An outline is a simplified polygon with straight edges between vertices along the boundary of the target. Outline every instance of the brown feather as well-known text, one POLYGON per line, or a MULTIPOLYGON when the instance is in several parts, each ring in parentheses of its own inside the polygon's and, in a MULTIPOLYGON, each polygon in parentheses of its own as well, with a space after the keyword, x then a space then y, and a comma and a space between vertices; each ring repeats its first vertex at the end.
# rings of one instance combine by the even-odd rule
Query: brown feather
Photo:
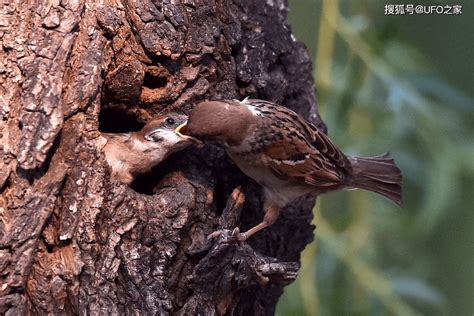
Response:
POLYGON ((401 187, 402 177, 400 169, 395 164, 395 163, 388 153, 381 156, 371 157, 349 157, 353 167, 354 172, 351 181, 352 185, 355 187, 364 189, 378 193, 388 198, 401 206, 403 205, 401 187))
POLYGON ((190 116, 187 130, 193 136, 219 141, 227 145, 228 152, 243 171, 269 189, 268 192, 277 192, 270 199, 281 199, 279 206, 301 194, 313 191, 320 193, 345 188, 363 188, 381 194, 401 204, 401 175, 393 160, 387 156, 362 158, 348 157, 332 143, 328 136, 296 113, 286 108, 267 101, 252 99, 247 99, 241 102, 233 100, 213 101, 205 101, 195 106, 190 116))

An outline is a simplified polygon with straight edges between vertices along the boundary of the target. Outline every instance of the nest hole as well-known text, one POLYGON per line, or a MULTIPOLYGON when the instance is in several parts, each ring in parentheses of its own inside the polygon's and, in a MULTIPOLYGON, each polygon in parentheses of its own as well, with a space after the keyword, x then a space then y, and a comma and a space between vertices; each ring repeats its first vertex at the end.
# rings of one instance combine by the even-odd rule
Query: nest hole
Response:
POLYGON ((99 117, 99 131, 105 133, 122 133, 140 130, 145 124, 145 123, 138 115, 125 108, 116 107, 102 108, 99 117))
POLYGON ((231 188, 227 186, 225 182, 219 179, 216 183, 214 189, 214 198, 216 209, 216 214, 221 215, 223 210, 226 206, 228 198, 229 198, 231 193, 232 193, 231 188))
POLYGON ((191 149, 187 148, 177 153, 172 154, 163 161, 158 165, 152 168, 150 171, 137 176, 130 186, 134 190, 139 193, 147 195, 154 195, 160 186, 160 184, 165 177, 172 172, 181 171, 185 172, 188 166, 188 163, 186 158, 189 154, 191 149))
POLYGON ((167 84, 167 78, 162 76, 155 76, 149 73, 145 73, 144 81, 142 85, 151 89, 157 89, 165 87, 167 84))

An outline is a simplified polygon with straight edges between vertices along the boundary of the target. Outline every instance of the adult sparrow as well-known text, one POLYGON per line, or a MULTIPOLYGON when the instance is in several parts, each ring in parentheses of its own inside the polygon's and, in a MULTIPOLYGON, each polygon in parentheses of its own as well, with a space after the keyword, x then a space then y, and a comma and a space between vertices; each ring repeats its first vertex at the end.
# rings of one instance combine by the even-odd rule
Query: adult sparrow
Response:
POLYGON ((400 171, 388 154, 375 157, 357 157, 347 156, 337 148, 323 132, 295 112, 267 101, 248 98, 242 101, 233 100, 207 101, 197 104, 191 112, 187 125, 179 129, 185 134, 204 140, 213 140, 224 144, 228 154, 241 170, 263 187, 265 216, 261 223, 243 233, 235 232, 237 239, 244 240, 277 221, 280 210, 291 201, 301 196, 311 193, 317 195, 331 191, 361 188, 381 194, 401 206, 402 202, 401 189, 402 176, 400 171))
POLYGON ((107 161, 112 170, 112 177, 126 184, 131 184, 138 175, 149 171, 172 153, 183 149, 193 143, 200 143, 195 138, 179 133, 178 128, 185 125, 187 118, 185 115, 170 113, 170 114, 159 116, 147 123, 140 131, 127 133, 101 134, 106 138, 106 143, 103 149, 107 161))

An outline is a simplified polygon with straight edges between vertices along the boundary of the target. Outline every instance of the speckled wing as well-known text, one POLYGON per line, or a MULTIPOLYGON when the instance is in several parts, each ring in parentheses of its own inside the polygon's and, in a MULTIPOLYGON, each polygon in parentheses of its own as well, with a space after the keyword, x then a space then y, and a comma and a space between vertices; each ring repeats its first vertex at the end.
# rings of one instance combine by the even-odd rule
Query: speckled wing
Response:
POLYGON ((293 178, 299 178, 309 184, 317 186, 328 186, 340 183, 343 178, 343 174, 335 164, 323 156, 314 148, 299 138, 292 138, 291 142, 284 140, 278 141, 265 148, 264 153, 264 162, 273 172, 278 177, 285 180, 293 178))
POLYGON ((334 163, 338 167, 345 170, 350 171, 351 169, 351 164, 349 160, 345 154, 336 147, 328 137, 328 136, 318 129, 313 125, 306 121, 300 121, 299 124, 301 124, 305 135, 306 139, 308 139, 312 146, 317 149, 320 153, 334 163))
MULTIPOLYGON (((279 139, 274 142, 264 150, 266 165, 280 178, 290 177, 300 178, 308 184, 316 186, 330 186, 339 184, 344 181, 345 174, 351 170, 351 164, 345 155, 330 141, 328 137, 314 126, 300 117, 292 111, 279 107, 275 114, 277 127, 280 132, 279 139)), ((268 127, 267 131, 272 129, 272 127, 268 127)))

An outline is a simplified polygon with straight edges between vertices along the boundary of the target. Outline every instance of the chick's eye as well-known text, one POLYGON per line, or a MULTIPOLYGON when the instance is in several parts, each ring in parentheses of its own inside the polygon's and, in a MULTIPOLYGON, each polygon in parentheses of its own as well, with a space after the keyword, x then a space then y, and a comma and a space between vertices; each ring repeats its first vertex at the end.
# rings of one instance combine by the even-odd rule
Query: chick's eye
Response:
POLYGON ((172 118, 170 117, 166 119, 166 123, 170 125, 174 125, 175 124, 175 120, 172 118))

